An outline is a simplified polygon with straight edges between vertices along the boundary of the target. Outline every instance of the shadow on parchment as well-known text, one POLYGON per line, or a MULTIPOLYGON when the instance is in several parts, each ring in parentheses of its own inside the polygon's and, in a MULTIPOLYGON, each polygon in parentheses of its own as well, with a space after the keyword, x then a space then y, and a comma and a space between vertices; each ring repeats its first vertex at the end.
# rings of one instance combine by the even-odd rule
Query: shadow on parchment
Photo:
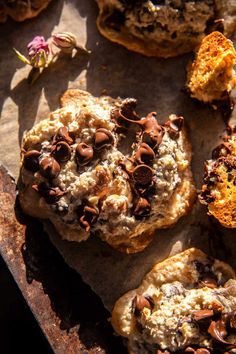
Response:
POLYGON ((126 354, 120 338, 112 336, 113 331, 108 321, 109 313, 104 307, 98 296, 92 291, 90 287, 83 282, 79 274, 67 265, 56 249, 50 241, 48 236, 45 232, 41 223, 36 219, 26 216, 22 211, 17 198, 15 206, 15 211, 19 222, 26 225, 25 238, 25 242, 22 247, 22 253, 26 268, 26 276, 29 283, 35 280, 41 283, 45 293, 49 296, 52 308, 60 320, 60 326, 61 330, 77 329, 79 335, 79 339, 83 346, 81 349, 85 353, 89 353, 85 350, 93 349, 92 353, 96 353, 96 348, 102 348, 106 354, 126 354))
POLYGON ((11 48, 16 47, 21 53, 25 53, 27 44, 31 41, 34 36, 41 35, 46 39, 50 37, 54 27, 58 25, 65 0, 52 1, 47 9, 40 14, 37 18, 19 24, 12 21, 7 22, 0 30, 0 34, 5 32, 9 33, 7 41, 1 41, 0 48, 2 54, 1 61, 4 65, 4 69, 0 75, 1 83, 0 92, 4 93, 0 97, 0 113, 6 97, 10 97, 18 107, 18 114, 19 130, 18 134, 19 144, 21 144, 22 136, 24 131, 30 129, 33 125, 36 118, 40 99, 44 95, 51 112, 59 107, 59 98, 63 91, 67 90, 69 80, 73 81, 87 65, 88 59, 88 55, 75 55, 74 59, 61 53, 56 62, 45 70, 43 72, 33 85, 28 84, 27 79, 23 79, 13 88, 11 88, 11 81, 17 69, 21 68, 25 65, 19 61, 11 48))

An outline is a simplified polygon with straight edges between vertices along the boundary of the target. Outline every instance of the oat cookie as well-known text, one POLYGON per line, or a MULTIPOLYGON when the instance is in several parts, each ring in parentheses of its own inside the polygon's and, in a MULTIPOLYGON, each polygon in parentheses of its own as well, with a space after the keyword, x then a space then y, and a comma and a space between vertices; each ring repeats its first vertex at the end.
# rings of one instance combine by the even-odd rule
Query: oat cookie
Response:
POLYGON ((203 39, 196 53, 195 59, 188 67, 188 73, 187 86, 192 97, 204 102, 211 102, 215 100, 222 100, 228 97, 229 93, 236 85, 236 81, 235 72, 233 68, 236 63, 236 53, 232 41, 226 38, 222 33, 215 31, 210 34, 203 39))
POLYGON ((235 348, 236 338, 235 328, 236 322, 236 285, 235 274, 232 268, 226 264, 208 256, 198 249, 192 248, 156 264, 153 268, 144 278, 141 284, 137 289, 129 291, 116 302, 112 314, 112 324, 116 332, 125 338, 130 353, 138 354, 185 353, 210 354, 231 353, 230 349, 235 348))
POLYGON ((227 36, 231 35, 234 31, 236 26, 236 5, 234 0, 226 1, 220 0, 136 0, 97 0, 99 8, 99 15, 97 21, 98 28, 103 35, 112 41, 116 42, 123 45, 129 49, 143 54, 149 56, 166 57, 170 57, 192 51, 200 42, 207 32, 221 23, 227 36))
POLYGON ((228 228, 236 228, 236 133, 235 128, 228 128, 228 135, 225 136, 222 143, 213 150, 212 155, 212 159, 207 161, 205 167, 205 172, 204 183, 202 187, 202 191, 200 197, 200 201, 208 206, 208 213, 213 216, 224 226, 228 228))
POLYGON ((190 166, 191 156, 191 149, 187 139, 182 117, 171 115, 164 125, 159 124, 155 112, 151 112, 144 118, 140 118, 135 111, 136 99, 114 99, 103 96, 97 99, 87 92, 78 90, 68 90, 62 98, 62 108, 50 114, 49 118, 40 122, 24 135, 22 146, 22 156, 21 179, 19 195, 21 204, 26 213, 37 217, 50 219, 64 239, 79 242, 88 238, 91 232, 97 234, 114 248, 127 253, 138 252, 145 248, 151 240, 155 229, 168 227, 176 223, 180 217, 188 212, 195 198, 195 190, 190 166))
POLYGON ((37 16, 42 10, 46 8, 51 1, 52 0, 0 0, 0 23, 6 21, 9 15, 13 20, 18 21, 20 22, 37 16))

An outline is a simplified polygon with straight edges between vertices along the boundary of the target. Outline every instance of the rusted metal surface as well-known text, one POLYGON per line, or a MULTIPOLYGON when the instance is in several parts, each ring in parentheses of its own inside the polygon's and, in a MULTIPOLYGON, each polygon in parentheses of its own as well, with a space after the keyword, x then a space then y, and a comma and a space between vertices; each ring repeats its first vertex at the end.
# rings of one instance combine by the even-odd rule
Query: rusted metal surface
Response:
POLYGON ((39 221, 25 216, 21 212, 17 200, 14 181, 3 166, 0 166, 0 251, 23 295, 56 354, 95 353, 104 353, 121 354, 125 351, 120 340, 112 335, 112 329, 108 321, 109 314, 104 308, 100 300, 82 280, 78 273, 67 266, 55 248, 50 242, 39 221))

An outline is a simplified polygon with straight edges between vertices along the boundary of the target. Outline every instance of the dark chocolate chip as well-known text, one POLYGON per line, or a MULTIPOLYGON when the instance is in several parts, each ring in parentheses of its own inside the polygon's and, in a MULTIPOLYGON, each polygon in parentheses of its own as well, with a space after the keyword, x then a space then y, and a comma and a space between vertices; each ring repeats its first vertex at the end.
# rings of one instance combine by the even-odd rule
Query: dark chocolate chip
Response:
POLYGON ((217 280, 215 278, 209 277, 207 277, 207 276, 203 278, 199 283, 200 287, 205 287, 205 286, 210 288, 212 289, 217 288, 217 280))
POLYGON ((148 166, 144 164, 140 165, 139 165, 134 168, 132 173, 133 179, 138 185, 145 186, 149 185, 152 181, 153 173, 152 169, 148 166))
POLYGON ((172 139, 177 139, 179 137, 179 133, 182 128, 184 120, 184 118, 183 117, 171 116, 171 117, 169 121, 165 123, 166 128, 167 127, 169 135, 172 139))
POLYGON ((71 149, 68 143, 64 141, 59 141, 57 144, 52 146, 52 148, 51 152, 54 158, 59 162, 67 162, 71 157, 71 149))
POLYGON ((73 140, 70 136, 68 130, 69 129, 65 126, 64 126, 60 128, 59 128, 56 134, 53 139, 53 144, 57 143, 59 141, 64 141, 68 143, 69 145, 73 144, 73 140))
POLYGON ((139 147, 134 156, 135 161, 140 164, 151 164, 153 161, 155 157, 155 154, 153 150, 150 146, 145 143, 141 143, 140 147, 139 147))
POLYGON ((52 179, 57 177, 59 175, 60 171, 60 166, 58 162, 52 157, 46 157, 42 159, 39 164, 41 174, 46 178, 52 179))
POLYGON ((96 130, 95 136, 94 147, 98 150, 102 149, 103 148, 111 146, 113 144, 114 140, 113 136, 110 131, 104 128, 100 128, 96 130))
POLYGON ((153 305, 147 297, 139 295, 136 295, 133 301, 133 305, 134 311, 135 314, 139 314, 145 307, 151 309, 153 309, 153 305))
POLYGON ((39 160, 40 152, 36 150, 29 150, 31 151, 27 151, 24 155, 24 159, 23 162, 24 168, 32 172, 34 172, 38 171, 39 167, 39 160))
POLYGON ((148 200, 144 198, 140 197, 136 203, 134 209, 133 214, 137 217, 144 217, 150 215, 151 207, 151 206, 148 200))
POLYGON ((212 310, 204 309, 202 310, 198 310, 193 312, 193 318, 195 321, 199 321, 203 320, 208 319, 214 315, 214 311, 212 310))
POLYGON ((212 152, 212 159, 218 159, 219 157, 226 156, 231 153, 231 149, 232 150, 229 143, 225 142, 226 143, 223 143, 216 147, 212 152))
POLYGON ((89 163, 92 159, 94 154, 93 149, 92 147, 84 143, 79 143, 76 148, 76 153, 75 155, 77 164, 83 166, 89 163))
POLYGON ((66 192, 62 191, 59 187, 53 187, 49 185, 49 184, 45 182, 42 182, 38 185, 32 185, 32 188, 40 194, 45 200, 48 204, 53 204, 57 202, 66 192))

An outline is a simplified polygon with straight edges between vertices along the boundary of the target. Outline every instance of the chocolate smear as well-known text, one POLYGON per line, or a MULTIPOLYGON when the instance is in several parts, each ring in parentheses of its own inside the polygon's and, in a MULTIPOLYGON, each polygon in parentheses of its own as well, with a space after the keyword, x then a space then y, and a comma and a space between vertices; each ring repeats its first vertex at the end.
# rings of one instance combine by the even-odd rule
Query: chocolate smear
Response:
POLYGON ((49 185, 49 184, 45 182, 42 182, 38 185, 32 185, 32 188, 40 194, 45 200, 48 204, 53 204, 57 202, 66 192, 62 191, 59 187, 53 187, 49 185))
POLYGON ((198 310, 193 312, 193 319, 196 321, 200 321, 206 319, 207 319, 213 316, 214 314, 213 310, 204 309, 202 310, 198 310))
POLYGON ((93 207, 87 206, 82 204, 82 205, 78 207, 77 212, 77 213, 79 217, 79 222, 80 226, 86 230, 86 232, 89 232, 92 224, 93 224, 97 221, 98 215, 99 215, 97 210, 93 207))

